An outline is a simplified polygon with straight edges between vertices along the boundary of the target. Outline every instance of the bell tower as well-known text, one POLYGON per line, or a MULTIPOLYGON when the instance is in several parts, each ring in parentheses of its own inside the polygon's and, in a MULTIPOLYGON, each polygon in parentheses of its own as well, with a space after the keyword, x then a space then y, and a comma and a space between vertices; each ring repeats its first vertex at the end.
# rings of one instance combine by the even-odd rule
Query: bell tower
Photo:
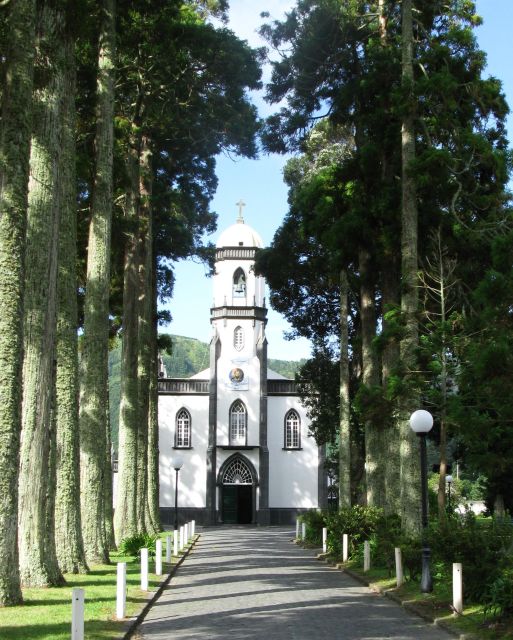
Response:
MULTIPOLYGON (((258 471, 258 484, 255 491, 254 520, 264 524, 269 517, 268 500, 267 398, 267 342, 265 334, 267 311, 265 304, 265 280, 254 273, 255 252, 264 246, 259 234, 245 223, 242 213, 244 203, 240 200, 238 220, 221 234, 216 246, 215 273, 213 279, 213 304, 211 310, 211 321, 213 332, 211 347, 211 381, 209 423, 209 463, 210 473, 217 472, 230 456, 237 452, 245 456, 258 471)), ((210 483, 210 506, 213 512, 216 504, 216 516, 212 519, 217 522, 219 511, 219 495, 213 500, 217 489, 212 476, 210 483)))

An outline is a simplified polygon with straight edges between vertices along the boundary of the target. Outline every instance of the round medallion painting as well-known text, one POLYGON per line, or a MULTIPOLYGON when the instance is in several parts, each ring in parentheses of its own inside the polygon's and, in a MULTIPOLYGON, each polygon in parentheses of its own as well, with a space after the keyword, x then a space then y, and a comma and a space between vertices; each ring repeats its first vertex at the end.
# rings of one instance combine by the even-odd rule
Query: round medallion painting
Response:
POLYGON ((230 381, 233 383, 240 383, 243 381, 244 377, 244 373, 242 369, 238 368, 234 368, 230 371, 229 375, 230 381))

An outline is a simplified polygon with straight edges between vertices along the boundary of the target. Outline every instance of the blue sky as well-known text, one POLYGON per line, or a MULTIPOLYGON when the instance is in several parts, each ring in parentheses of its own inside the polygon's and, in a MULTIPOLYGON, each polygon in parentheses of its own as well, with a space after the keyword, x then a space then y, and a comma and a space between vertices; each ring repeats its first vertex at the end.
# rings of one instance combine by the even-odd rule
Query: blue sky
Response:
MULTIPOLYGON (((287 211, 287 192, 282 180, 282 170, 286 159, 281 156, 271 155, 255 160, 219 158, 217 173, 219 180, 217 193, 212 203, 212 209, 218 213, 218 231, 209 238, 214 243, 221 231, 236 221, 238 209, 235 203, 241 198, 246 202, 244 213, 246 222, 258 231, 263 238, 264 244, 268 245, 287 211)), ((173 322, 164 330, 175 334, 192 337, 208 342, 211 336, 209 317, 212 297, 212 283, 203 266, 190 260, 177 263, 175 292, 169 307, 173 316, 173 322)), ((480 46, 488 55, 487 74, 498 77, 503 83, 503 88, 509 103, 513 105, 512 27, 513 23, 513 0, 477 0, 477 13, 483 17, 485 23, 476 30, 480 46)), ((290 0, 257 1, 253 0, 230 0, 230 28, 253 46, 264 46, 256 32, 260 22, 259 12, 270 10, 272 18, 280 18, 294 3, 290 0)), ((285 341, 282 334, 288 327, 283 318, 270 309, 266 335, 269 343, 269 357, 293 360, 309 356, 309 343, 304 339, 285 341)), ((270 107, 264 103, 260 95, 255 95, 254 100, 263 116, 271 112, 270 107)), ((511 115, 508 120, 508 139, 512 141, 513 119, 511 115)))

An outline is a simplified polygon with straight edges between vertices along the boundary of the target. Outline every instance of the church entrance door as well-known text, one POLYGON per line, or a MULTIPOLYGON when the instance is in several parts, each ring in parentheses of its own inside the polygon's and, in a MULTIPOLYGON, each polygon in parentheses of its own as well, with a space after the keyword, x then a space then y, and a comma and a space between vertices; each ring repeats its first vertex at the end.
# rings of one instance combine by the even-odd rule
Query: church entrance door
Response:
POLYGON ((252 485, 223 485, 222 508, 222 519, 225 524, 250 524, 252 520, 252 513, 253 509, 252 500, 253 496, 252 485))
POLYGON ((244 457, 239 454, 235 454, 222 465, 220 472, 221 496, 221 512, 222 521, 227 524, 250 524, 254 521, 255 479, 253 476, 251 463, 244 457))

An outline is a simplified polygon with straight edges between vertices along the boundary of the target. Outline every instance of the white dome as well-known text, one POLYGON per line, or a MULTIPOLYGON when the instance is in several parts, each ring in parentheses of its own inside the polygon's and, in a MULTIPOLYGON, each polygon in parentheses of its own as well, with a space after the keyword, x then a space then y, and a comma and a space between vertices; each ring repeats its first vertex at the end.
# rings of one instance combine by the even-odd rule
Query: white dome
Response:
POLYGON ((262 248, 263 246, 263 242, 259 234, 253 229, 241 220, 232 225, 222 232, 216 244, 216 248, 229 247, 236 247, 240 246, 262 248))

